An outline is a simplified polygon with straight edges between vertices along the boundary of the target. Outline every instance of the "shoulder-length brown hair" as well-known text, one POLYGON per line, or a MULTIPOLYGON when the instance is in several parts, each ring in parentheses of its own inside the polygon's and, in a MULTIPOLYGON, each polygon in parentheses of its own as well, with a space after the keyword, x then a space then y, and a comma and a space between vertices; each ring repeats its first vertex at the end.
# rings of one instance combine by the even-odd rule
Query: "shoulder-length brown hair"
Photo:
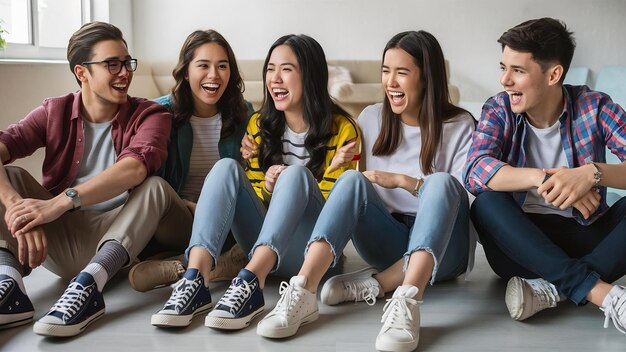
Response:
POLYGON ((196 30, 189 35, 181 48, 178 62, 172 73, 175 80, 175 84, 171 93, 174 121, 174 126, 179 126, 189 121, 194 109, 194 103, 191 88, 187 79, 189 65, 193 59, 197 48, 207 43, 215 43, 224 48, 227 54, 230 68, 230 75, 228 84, 222 96, 217 103, 217 107, 222 116, 222 123, 221 138, 231 135, 244 120, 247 112, 243 97, 244 86, 232 48, 221 34, 213 30, 196 30))
MULTIPOLYGON (((423 31, 407 31, 395 35, 387 44, 383 52, 383 63, 387 50, 392 49, 401 49, 413 57, 416 65, 420 68, 424 93, 418 121, 422 137, 420 157, 421 168, 425 174, 433 174, 434 159, 442 137, 443 123, 449 120, 460 113, 466 111, 450 103, 445 62, 442 50, 436 38, 430 33, 423 31)), ((383 101, 381 131, 373 147, 373 155, 390 155, 397 149, 401 142, 402 138, 401 122, 400 117, 392 111, 389 101, 386 97, 383 101)))

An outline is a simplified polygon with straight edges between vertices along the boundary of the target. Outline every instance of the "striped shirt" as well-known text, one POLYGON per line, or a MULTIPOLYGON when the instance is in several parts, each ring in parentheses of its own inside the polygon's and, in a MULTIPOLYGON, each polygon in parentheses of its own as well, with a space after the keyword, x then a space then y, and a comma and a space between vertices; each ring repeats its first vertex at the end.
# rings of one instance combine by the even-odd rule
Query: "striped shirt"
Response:
MULTIPOLYGON (((587 86, 577 86, 563 85, 563 110, 559 118, 560 124, 560 134, 569 168, 582 166, 592 161, 606 162, 605 146, 622 161, 626 160, 626 114, 622 107, 612 101, 607 94, 590 90, 587 86)), ((527 161, 524 148, 527 133, 524 114, 516 114, 511 109, 507 92, 502 92, 488 100, 484 105, 478 126, 473 135, 473 142, 468 155, 467 165, 464 171, 464 179, 466 188, 476 195, 489 190, 487 184, 501 167, 508 164, 514 167, 527 167, 527 161)), ((608 210, 606 199, 606 187, 600 187, 601 203, 597 211, 588 219, 584 219, 578 210, 573 209, 574 217, 580 224, 586 225, 592 223, 608 210)), ((526 192, 514 192, 513 195, 520 206, 524 203, 526 192)))
POLYGON ((195 202, 198 200, 206 176, 214 165, 220 158, 218 147, 221 131, 222 123, 221 114, 219 113, 212 117, 204 118, 191 116, 190 122, 193 132, 193 143, 190 161, 189 173, 185 184, 181 192, 182 198, 195 202))
POLYGON ((288 127, 286 127, 282 140, 283 144, 283 160, 286 165, 305 165, 310 161, 310 156, 305 147, 304 143, 307 136, 308 130, 301 133, 297 133, 293 131, 288 127))
MULTIPOLYGON (((336 153, 337 148, 342 146, 349 141, 359 138, 359 130, 354 120, 348 117, 341 115, 334 115, 331 136, 326 145, 326 153, 324 165, 324 173, 322 178, 318 184, 324 197, 327 198, 334 183, 341 174, 346 170, 356 168, 356 161, 353 161, 346 165, 343 165, 330 173, 328 167, 336 153)), ((248 160, 248 166, 246 170, 247 176, 251 182, 254 189, 258 196, 267 204, 271 197, 271 193, 266 190, 264 184, 265 175, 259 164, 257 157, 253 157, 248 160)), ((257 113, 252 116, 248 124, 247 133, 254 138, 257 144, 260 144, 261 140, 259 125, 260 114, 257 113)))

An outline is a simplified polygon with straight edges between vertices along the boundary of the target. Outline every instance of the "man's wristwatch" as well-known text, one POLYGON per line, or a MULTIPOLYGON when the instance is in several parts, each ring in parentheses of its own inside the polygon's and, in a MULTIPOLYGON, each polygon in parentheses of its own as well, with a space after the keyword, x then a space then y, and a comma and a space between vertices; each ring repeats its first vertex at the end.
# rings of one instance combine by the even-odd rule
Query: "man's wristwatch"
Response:
POLYGON ((602 173, 596 164, 592 162, 591 164, 593 165, 596 171, 594 173, 594 180, 595 186, 597 186, 601 180, 602 176, 602 173))
POLYGON ((64 192, 64 193, 72 202, 72 207, 73 205, 72 211, 77 210, 81 208, 81 203, 80 198, 77 191, 75 189, 71 188, 67 188, 64 192))

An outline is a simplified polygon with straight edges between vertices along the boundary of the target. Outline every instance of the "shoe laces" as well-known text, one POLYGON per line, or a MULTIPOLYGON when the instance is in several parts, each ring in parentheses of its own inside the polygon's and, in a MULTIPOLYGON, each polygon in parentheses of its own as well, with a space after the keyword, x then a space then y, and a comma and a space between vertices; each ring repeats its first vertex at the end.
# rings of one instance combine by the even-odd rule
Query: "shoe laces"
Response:
POLYGON ((50 312, 57 312, 61 313, 64 321, 68 320, 76 314, 80 310, 94 290, 96 285, 92 285, 85 287, 77 282, 72 282, 61 297, 50 310, 50 312))
POLYGON ((411 298, 405 297, 393 297, 388 299, 383 309, 384 313, 381 321, 385 327, 397 329, 404 329, 410 333, 413 329, 412 325, 413 319, 413 315, 409 306, 409 305, 416 305, 422 302, 411 298))
POLYGON ((379 287, 371 284, 367 281, 363 280, 356 281, 343 281, 344 289, 344 301, 353 300, 355 303, 361 300, 365 301, 369 306, 375 305, 377 297, 379 293, 379 287))
POLYGON ((611 319, 617 330, 621 332, 626 334, 626 291, 622 291, 622 294, 618 295, 612 296, 610 301, 608 305, 603 309, 605 316, 604 324, 604 328, 607 328, 611 319))
POLYGON ((0 299, 4 298, 4 297, 13 285, 14 280, 10 278, 8 278, 1 281, 0 282, 0 299))
POLYGON ((295 288, 295 285, 290 284, 284 281, 283 281, 279 288, 279 293, 281 296, 276 306, 270 315, 277 315, 281 317, 286 320, 288 320, 294 308, 300 301, 303 295, 303 291, 295 288))
POLYGON ((251 284, 240 278, 237 277, 233 279, 231 284, 227 290, 218 303, 218 305, 222 305, 228 307, 231 314, 235 315, 239 310, 243 304, 251 295, 253 291, 259 283, 256 281, 251 284))
POLYGON ((189 280, 183 277, 176 286, 169 300, 166 303, 164 307, 173 306, 177 312, 181 311, 201 284, 201 280, 189 280))

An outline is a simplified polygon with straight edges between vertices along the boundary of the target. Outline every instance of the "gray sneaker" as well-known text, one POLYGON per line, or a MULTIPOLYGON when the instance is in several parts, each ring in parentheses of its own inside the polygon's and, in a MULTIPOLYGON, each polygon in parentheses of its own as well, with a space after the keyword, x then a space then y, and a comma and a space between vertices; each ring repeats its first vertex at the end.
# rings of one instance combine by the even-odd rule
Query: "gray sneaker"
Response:
POLYGON ((505 301, 511 317, 515 320, 522 321, 547 308, 554 308, 562 300, 555 286, 549 282, 543 279, 526 279, 518 277, 512 277, 508 282, 505 297, 505 301))

